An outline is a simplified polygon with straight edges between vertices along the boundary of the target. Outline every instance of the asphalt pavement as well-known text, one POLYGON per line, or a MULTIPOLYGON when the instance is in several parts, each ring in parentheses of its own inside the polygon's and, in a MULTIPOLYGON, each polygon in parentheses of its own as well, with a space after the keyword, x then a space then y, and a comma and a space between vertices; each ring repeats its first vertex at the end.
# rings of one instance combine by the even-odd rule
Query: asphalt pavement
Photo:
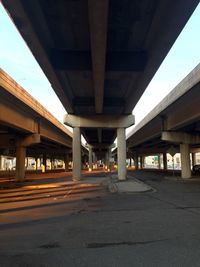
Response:
POLYGON ((27 266, 41 266, 56 267, 63 266, 78 267, 89 266, 116 267, 121 266, 125 267, 132 266, 158 267, 166 266, 183 267, 200 266, 200 179, 183 180, 177 177, 169 177, 165 174, 143 171, 133 171, 128 173, 128 180, 124 182, 117 182, 115 174, 97 173, 92 176, 86 174, 82 182, 72 182, 70 177, 44 179, 36 183, 34 179, 16 188, 4 188, 0 190, 0 266, 22 267, 27 266))

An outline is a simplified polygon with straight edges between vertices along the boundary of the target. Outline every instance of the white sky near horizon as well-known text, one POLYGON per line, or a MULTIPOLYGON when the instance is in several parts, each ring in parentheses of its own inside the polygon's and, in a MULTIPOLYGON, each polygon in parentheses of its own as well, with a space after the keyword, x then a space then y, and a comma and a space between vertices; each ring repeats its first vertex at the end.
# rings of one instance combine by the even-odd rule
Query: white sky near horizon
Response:
MULTIPOLYGON (((0 67, 6 72, 34 97, 60 121, 63 123, 63 116, 67 113, 51 87, 49 82, 20 35, 1 4, 0 2, 0 67)), ((145 91, 143 95, 133 111, 136 119, 136 125, 186 76, 200 61, 200 3, 165 59, 154 77, 145 91)))

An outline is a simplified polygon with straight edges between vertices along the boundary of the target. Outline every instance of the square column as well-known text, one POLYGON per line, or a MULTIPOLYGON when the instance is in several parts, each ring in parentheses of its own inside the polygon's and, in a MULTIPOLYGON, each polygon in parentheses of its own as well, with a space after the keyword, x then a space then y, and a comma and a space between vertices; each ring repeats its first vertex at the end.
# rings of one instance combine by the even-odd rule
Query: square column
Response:
POLYGON ((165 153, 163 153, 163 169, 166 170, 167 170, 167 154, 165 153))
POLYGON ((118 128, 117 131, 117 148, 118 166, 118 179, 121 180, 126 180, 126 175, 127 171, 126 166, 126 141, 125 132, 125 128, 118 128))
POLYGON ((15 177, 16 181, 21 182, 25 180, 25 163, 26 151, 26 147, 21 146, 17 146, 16 149, 16 173, 15 177))
POLYGON ((180 144, 181 161, 181 177, 184 178, 191 178, 191 174, 190 159, 190 155, 189 144, 180 144))
POLYGON ((68 172, 69 170, 69 155, 70 154, 66 153, 64 159, 65 167, 65 171, 68 172))
POLYGON ((92 168, 92 148, 93 147, 89 146, 89 169, 91 172, 92 168))
POLYGON ((3 163, 4 160, 2 154, 0 157, 0 170, 1 170, 5 169, 3 167, 4 164, 3 163))
POLYGON ((73 174, 72 179, 75 180, 80 180, 81 178, 81 136, 80 127, 75 127, 73 130, 73 163, 73 174))
POLYGON ((135 154, 134 157, 134 165, 136 170, 138 170, 138 154, 135 154))
POLYGON ((42 172, 46 172, 47 168, 47 161, 46 154, 43 154, 43 158, 42 163, 43 161, 43 167, 42 172))
POLYGON ((193 167, 196 163, 196 153, 192 153, 192 165, 193 167))

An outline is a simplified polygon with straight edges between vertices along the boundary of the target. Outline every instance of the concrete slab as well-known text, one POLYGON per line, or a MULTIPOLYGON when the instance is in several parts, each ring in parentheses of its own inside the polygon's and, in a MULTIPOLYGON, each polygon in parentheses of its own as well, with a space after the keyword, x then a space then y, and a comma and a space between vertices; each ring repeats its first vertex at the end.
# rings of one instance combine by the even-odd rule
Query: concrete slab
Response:
POLYGON ((130 177, 127 177, 127 180, 123 181, 119 181, 117 178, 117 176, 112 176, 110 179, 109 185, 108 185, 110 192, 129 193, 134 193, 145 192, 154 191, 154 189, 150 186, 140 181, 135 178, 131 177, 131 180, 130 177))

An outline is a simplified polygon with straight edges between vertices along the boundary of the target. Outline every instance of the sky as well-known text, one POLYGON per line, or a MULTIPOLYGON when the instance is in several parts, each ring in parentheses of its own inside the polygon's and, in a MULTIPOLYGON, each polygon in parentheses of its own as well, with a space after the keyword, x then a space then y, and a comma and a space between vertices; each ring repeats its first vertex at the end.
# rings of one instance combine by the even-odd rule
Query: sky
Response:
MULTIPOLYGON (((51 87, 51 86, 35 59, 18 32, 0 2, 0 67, 12 77, 18 83, 34 97, 60 121, 63 123, 63 117, 66 112, 64 108, 51 87)), ((196 65, 200 63, 200 3, 188 22, 160 67, 133 111, 136 121, 136 125, 185 77, 196 65)))

